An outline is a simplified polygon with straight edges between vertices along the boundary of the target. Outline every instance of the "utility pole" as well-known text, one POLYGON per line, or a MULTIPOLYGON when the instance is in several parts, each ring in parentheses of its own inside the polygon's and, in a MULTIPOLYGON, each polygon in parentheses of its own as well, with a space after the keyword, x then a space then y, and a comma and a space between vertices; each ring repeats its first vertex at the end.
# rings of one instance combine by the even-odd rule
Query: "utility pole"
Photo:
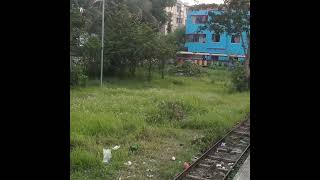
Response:
POLYGON ((102 30, 101 45, 101 88, 103 85, 103 59, 104 43, 104 14, 105 4, 105 0, 101 0, 103 1, 102 5, 103 3, 102 8, 102 30))

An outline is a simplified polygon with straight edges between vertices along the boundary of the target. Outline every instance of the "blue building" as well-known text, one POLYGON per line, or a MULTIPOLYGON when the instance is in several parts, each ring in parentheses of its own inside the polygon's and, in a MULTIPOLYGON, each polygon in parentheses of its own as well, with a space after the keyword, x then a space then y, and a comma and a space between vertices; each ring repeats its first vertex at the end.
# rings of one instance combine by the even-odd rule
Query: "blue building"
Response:
MULTIPOLYGON (((185 47, 188 52, 180 52, 180 54, 186 55, 187 59, 190 59, 201 65, 205 65, 209 64, 214 61, 228 61, 231 57, 240 60, 244 60, 245 54, 240 36, 226 35, 226 33, 220 34, 216 34, 208 30, 204 30, 201 32, 199 32, 199 27, 205 24, 208 20, 208 11, 216 11, 217 14, 220 11, 216 10, 190 10, 187 15, 186 28, 186 40, 185 47)), ((247 43, 246 33, 243 33, 243 37, 246 47, 247 43)))

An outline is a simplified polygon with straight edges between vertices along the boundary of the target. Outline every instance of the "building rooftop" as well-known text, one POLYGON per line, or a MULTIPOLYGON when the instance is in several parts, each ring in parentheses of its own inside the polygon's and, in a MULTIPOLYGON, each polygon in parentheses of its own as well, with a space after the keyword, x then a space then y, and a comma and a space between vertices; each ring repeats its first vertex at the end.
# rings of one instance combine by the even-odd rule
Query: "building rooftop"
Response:
POLYGON ((214 4, 202 4, 191 6, 190 5, 189 10, 195 11, 198 10, 217 10, 222 9, 222 5, 213 3, 214 4))

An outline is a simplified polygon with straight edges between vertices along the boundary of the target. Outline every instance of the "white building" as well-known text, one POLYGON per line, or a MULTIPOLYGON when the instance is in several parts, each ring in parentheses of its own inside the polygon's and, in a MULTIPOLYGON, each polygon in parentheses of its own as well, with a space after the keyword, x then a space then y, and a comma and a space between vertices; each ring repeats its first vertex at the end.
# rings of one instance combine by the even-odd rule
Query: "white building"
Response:
MULTIPOLYGON (((175 31, 176 29, 180 27, 184 27, 186 25, 188 6, 189 8, 188 4, 184 3, 179 0, 178 0, 175 6, 172 7, 168 7, 165 9, 168 14, 171 14, 171 32, 175 31)), ((161 31, 166 34, 168 33, 168 22, 163 26, 161 31)))

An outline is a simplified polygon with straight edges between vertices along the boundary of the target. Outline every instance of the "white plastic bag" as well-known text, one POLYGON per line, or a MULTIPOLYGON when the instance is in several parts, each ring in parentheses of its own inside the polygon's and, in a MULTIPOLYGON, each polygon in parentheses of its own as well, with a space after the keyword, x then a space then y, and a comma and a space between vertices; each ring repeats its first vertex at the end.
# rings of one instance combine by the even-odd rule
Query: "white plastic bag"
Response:
POLYGON ((120 147, 120 145, 117 145, 113 147, 112 150, 118 150, 120 147))
POLYGON ((112 157, 111 150, 109 149, 104 149, 103 147, 103 163, 104 163, 108 164, 110 161, 112 157))

